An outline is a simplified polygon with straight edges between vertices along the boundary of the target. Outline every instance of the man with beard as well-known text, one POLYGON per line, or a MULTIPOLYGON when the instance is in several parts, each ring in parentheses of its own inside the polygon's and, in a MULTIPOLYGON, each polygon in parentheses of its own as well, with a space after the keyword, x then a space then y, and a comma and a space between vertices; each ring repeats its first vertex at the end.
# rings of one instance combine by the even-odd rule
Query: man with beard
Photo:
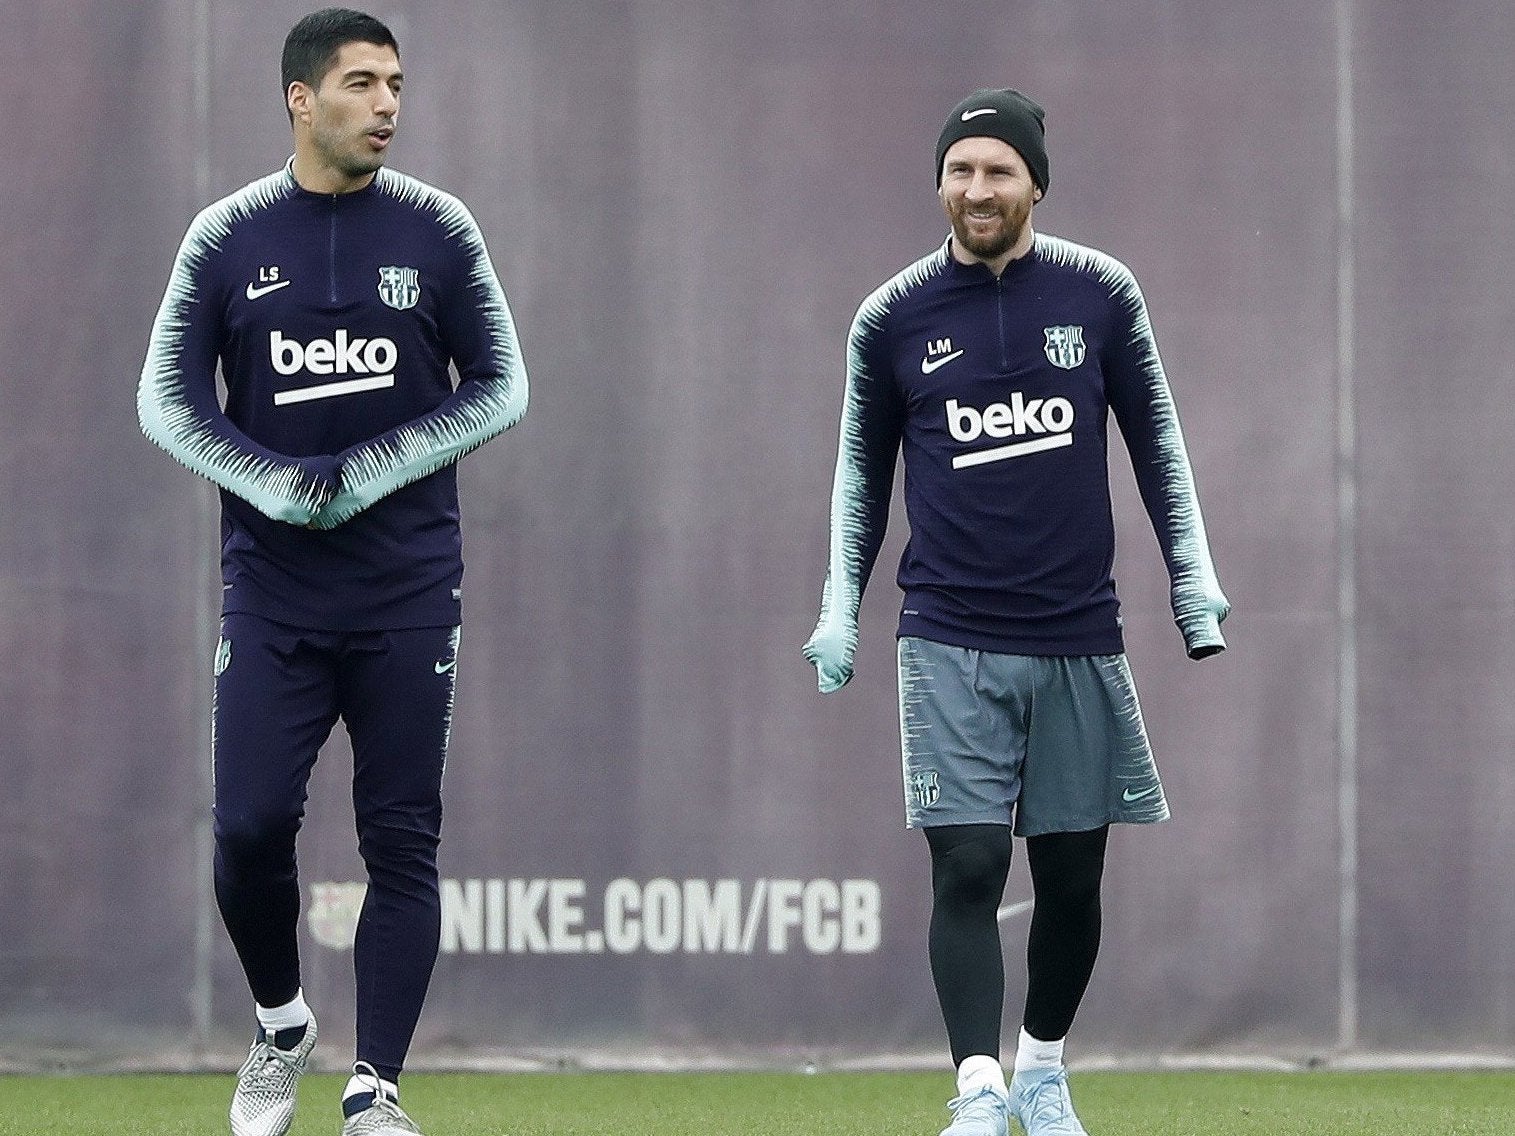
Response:
POLYGON ((1033 231, 1031 214, 1049 186, 1042 109, 1021 93, 979 90, 954 108, 937 140, 935 177, 952 233, 941 247, 895 276, 863 302, 851 327, 838 457, 832 490, 829 564, 818 627, 804 649, 824 693, 840 689, 852 676, 861 598, 885 533, 897 454, 903 449, 909 539, 897 575, 904 597, 898 632, 898 674, 907 826, 925 830, 934 884, 928 955, 958 1079, 947 1136, 1005 1136, 1011 1112, 1030 1136, 1083 1136, 1068 1093, 1062 1047, 1093 970, 1101 932, 1100 886, 1110 823, 1157 823, 1169 815, 1125 656, 1113 576, 1114 539, 1106 453, 1106 416, 1118 422, 1170 574, 1174 616, 1191 658, 1224 650, 1220 624, 1230 609, 1216 579, 1182 435, 1140 291, 1127 268, 1103 253, 1033 231), (1011 859, 1012 829, 1024 841, 1034 889, 1024 1014, 1009 1084, 998 1059, 1005 978, 996 916, 1011 859))
POLYGON ((349 9, 323 9, 296 23, 281 56, 284 103, 293 129, 294 155, 284 167, 201 211, 184 239, 153 330, 138 392, 139 417, 146 436, 221 489, 223 589, 213 708, 215 895, 255 1003, 255 1041, 239 1073, 230 1111, 232 1136, 283 1136, 292 1124, 297 1086, 316 1042, 316 1023, 302 991, 297 939, 300 899, 295 852, 308 783, 318 751, 340 717, 352 741, 354 821, 369 881, 354 941, 356 1065, 342 1097, 343 1136, 398 1136, 419 1131, 399 1106, 398 1082, 438 953, 441 790, 457 673, 463 574, 456 461, 519 420, 528 406, 528 384, 509 308, 475 221, 462 201, 384 166, 399 112, 402 75, 397 40, 379 20, 349 9), (217 364, 225 378, 225 403, 218 400, 217 364))

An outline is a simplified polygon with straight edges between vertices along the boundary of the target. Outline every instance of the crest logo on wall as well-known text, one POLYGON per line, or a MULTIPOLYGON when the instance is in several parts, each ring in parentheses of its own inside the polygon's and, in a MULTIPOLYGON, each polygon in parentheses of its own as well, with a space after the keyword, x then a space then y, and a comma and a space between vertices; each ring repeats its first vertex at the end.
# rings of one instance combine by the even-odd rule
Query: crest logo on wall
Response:
POLYGON ((419 272, 415 268, 396 266, 379 267, 379 278, 378 293, 385 304, 397 310, 405 310, 414 307, 420 298, 421 290, 418 280, 419 272))
POLYGON ((1050 362, 1057 367, 1070 370, 1078 367, 1083 363, 1086 351, 1083 336, 1083 326, 1070 326, 1045 327, 1045 353, 1050 362))
POLYGON ((316 943, 333 950, 350 950, 354 943, 357 924, 366 893, 366 884, 361 882, 318 882, 310 884, 311 900, 307 916, 308 929, 316 943))

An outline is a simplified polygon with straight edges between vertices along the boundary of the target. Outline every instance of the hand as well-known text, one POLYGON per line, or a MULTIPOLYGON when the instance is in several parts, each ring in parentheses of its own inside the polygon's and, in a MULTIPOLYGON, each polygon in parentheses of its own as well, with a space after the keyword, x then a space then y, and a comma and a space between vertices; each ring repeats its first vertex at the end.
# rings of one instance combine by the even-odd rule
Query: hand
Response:
POLYGON ((383 494, 376 496, 373 484, 361 485, 348 467, 361 453, 362 447, 355 446, 345 450, 335 458, 340 475, 335 491, 313 518, 308 527, 321 530, 335 529, 375 504, 383 494))
POLYGON ((312 527, 313 520, 339 490, 341 468, 339 460, 331 455, 318 455, 294 459, 305 481, 313 487, 314 493, 298 501, 288 503, 275 518, 302 527, 312 527))
POLYGON ((313 517, 307 527, 320 530, 335 529, 368 506, 352 491, 341 489, 313 517))
POLYGON ((823 619, 802 649, 805 658, 816 667, 819 691, 824 694, 840 690, 853 676, 853 663, 858 637, 858 630, 855 621, 823 619))
POLYGON ((1227 647, 1219 626, 1231 612, 1231 605, 1218 590, 1205 597, 1203 603, 1179 616, 1177 622, 1185 641, 1186 652, 1191 659, 1199 660, 1224 651, 1227 647))

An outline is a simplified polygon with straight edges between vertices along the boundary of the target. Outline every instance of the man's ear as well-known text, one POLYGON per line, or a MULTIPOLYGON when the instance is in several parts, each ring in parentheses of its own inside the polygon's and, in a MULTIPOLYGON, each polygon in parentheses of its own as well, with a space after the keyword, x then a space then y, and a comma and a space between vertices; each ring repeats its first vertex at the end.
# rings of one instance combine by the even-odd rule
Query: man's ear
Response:
POLYGON ((290 83, 286 93, 287 106, 292 116, 296 120, 308 122, 310 114, 310 103, 313 93, 310 87, 302 81, 297 80, 290 83))

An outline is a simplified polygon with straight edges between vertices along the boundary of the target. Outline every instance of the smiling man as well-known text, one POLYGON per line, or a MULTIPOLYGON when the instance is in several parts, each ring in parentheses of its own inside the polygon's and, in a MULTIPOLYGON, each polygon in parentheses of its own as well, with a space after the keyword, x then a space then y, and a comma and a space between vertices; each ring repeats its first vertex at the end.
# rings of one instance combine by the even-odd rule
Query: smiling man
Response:
POLYGON ((384 24, 358 11, 326 8, 298 22, 285 41, 281 70, 295 153, 285 167, 203 210, 184 237, 152 334, 138 390, 139 422, 149 438, 221 490, 223 584, 213 712, 215 890, 221 914, 254 996, 257 1032, 230 1105, 233 1136, 283 1136, 293 1121, 296 1085, 316 1044, 316 1023, 302 992, 296 933, 301 904, 294 851, 309 778, 320 747, 340 718, 352 741, 354 817, 369 884, 356 931, 356 1064, 342 1101, 344 1136, 386 1136, 419 1131, 398 1105, 398 1083, 438 951, 440 911, 436 858, 442 814, 441 788, 457 673, 463 572, 455 462, 523 416, 529 391, 511 314, 473 217, 458 199, 384 166, 396 127, 403 79, 397 42, 384 24), (216 391, 218 363, 226 386, 224 406, 216 391))
POLYGON ((1168 810, 1126 661, 1113 576, 1114 540, 1106 451, 1108 415, 1120 426, 1171 577, 1173 611, 1189 655, 1199 659, 1225 649, 1219 626, 1230 610, 1215 575, 1182 436, 1141 293, 1129 270, 1108 255, 1032 230, 1032 216, 1050 181, 1041 107, 1015 90, 978 90, 953 109, 936 142, 936 179, 952 233, 941 247, 895 276, 864 301, 851 328, 838 457, 832 488, 829 566, 818 625, 804 649, 824 693, 838 690, 852 678, 860 601, 884 538, 897 456, 903 449, 909 538, 897 576, 905 595, 898 631, 898 675, 907 826, 923 828, 933 868, 929 958, 958 1080, 947 1136, 1005 1136, 1012 1113, 1029 1136, 1083 1136, 1067 1087, 1062 1048, 1094 967, 1101 929, 1100 890, 1109 824, 1164 821, 1168 810), (1024 1015, 1009 1084, 999 1060, 1005 977, 996 915, 1011 860, 1012 830, 1025 841, 1033 888, 1024 1015))

